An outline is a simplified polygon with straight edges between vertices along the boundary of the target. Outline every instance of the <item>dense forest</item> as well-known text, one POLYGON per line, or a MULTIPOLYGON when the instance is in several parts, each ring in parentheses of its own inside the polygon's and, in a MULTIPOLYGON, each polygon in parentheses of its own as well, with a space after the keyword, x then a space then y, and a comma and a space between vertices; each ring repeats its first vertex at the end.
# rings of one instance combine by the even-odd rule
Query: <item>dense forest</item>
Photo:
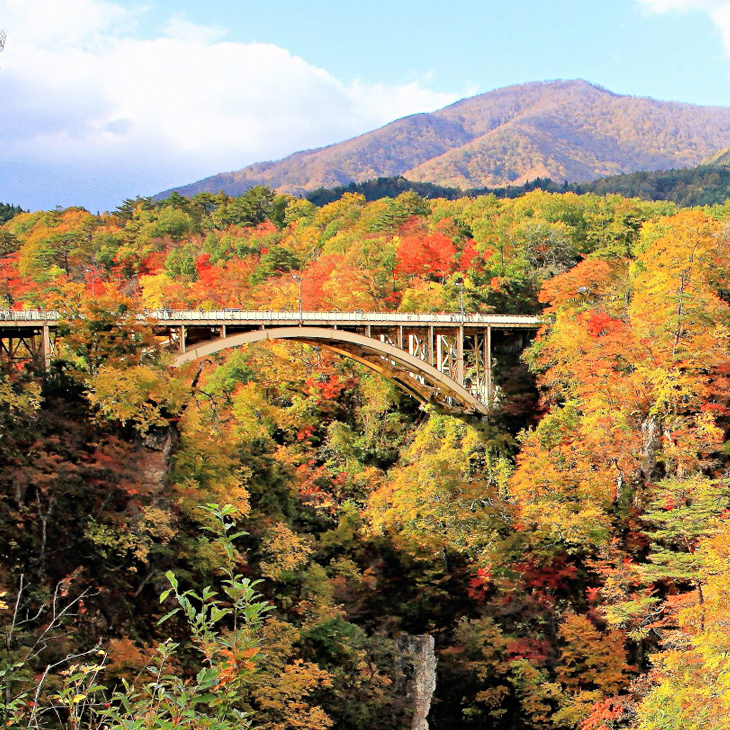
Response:
POLYGON ((372 202, 353 192, 321 206, 256 186, 240 197, 209 194, 128 200, 112 213, 93 215, 80 208, 14 213, 0 229, 0 309, 54 308, 63 316, 50 371, 33 362, 4 362, 0 377, 0 619, 0 722, 9 728, 254 728, 264 730, 394 730, 411 726, 408 641, 433 636, 437 661, 435 690, 428 720, 431 730, 679 729, 730 727, 729 525, 730 337, 730 204, 680 210, 674 203, 536 190, 517 198, 426 199, 411 190, 372 202), (296 309, 300 295, 305 310, 458 311, 462 298, 466 312, 543 313, 545 323, 524 355, 496 351, 497 404, 488 419, 457 418, 418 404, 388 381, 323 349, 285 342, 250 346, 177 369, 141 314, 154 307, 296 309))

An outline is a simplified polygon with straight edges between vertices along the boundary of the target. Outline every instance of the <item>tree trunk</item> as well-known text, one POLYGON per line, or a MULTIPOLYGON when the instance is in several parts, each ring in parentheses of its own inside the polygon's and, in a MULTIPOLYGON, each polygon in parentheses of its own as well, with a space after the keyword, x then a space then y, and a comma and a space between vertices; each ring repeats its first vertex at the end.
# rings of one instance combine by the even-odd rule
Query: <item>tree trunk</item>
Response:
POLYGON ((656 475, 657 454, 661 446, 661 436, 659 427, 654 417, 649 416, 641 425, 642 441, 642 474, 645 482, 651 482, 656 475))

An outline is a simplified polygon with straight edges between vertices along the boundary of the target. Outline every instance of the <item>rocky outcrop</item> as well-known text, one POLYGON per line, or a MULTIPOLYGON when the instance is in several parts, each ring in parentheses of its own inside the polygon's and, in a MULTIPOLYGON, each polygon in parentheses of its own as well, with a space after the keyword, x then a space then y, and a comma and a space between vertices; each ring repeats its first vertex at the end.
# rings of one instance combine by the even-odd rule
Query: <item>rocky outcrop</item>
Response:
POLYGON ((170 457, 179 443, 179 435, 174 425, 163 428, 151 429, 141 440, 141 446, 138 464, 138 471, 141 483, 145 486, 150 494, 156 494, 163 490, 166 483, 170 457))
POLYGON ((412 635, 404 634, 397 639, 398 657, 397 675, 403 680, 404 690, 412 706, 411 730, 428 730, 428 717, 432 698, 436 688, 436 667, 435 644, 434 637, 428 634, 422 635, 412 635))

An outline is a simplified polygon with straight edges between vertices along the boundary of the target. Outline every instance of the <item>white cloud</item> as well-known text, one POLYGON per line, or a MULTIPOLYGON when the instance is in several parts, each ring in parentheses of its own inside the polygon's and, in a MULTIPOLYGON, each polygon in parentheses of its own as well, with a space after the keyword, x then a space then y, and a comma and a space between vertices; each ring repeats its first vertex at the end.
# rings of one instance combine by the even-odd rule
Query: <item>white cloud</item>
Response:
POLYGON ((282 48, 266 44, 245 44, 225 41, 219 29, 198 26, 176 18, 155 38, 143 39, 133 32, 144 19, 144 9, 131 9, 103 0, 0 0, 0 25, 9 37, 0 62, 0 141, 4 159, 0 172, 0 200, 32 207, 79 204, 95 209, 115 206, 124 197, 150 193, 219 172, 348 138, 407 114, 435 109, 456 100, 456 96, 432 92, 416 81, 394 87, 356 83, 348 85, 282 48))
POLYGON ((639 4, 651 12, 662 13, 673 11, 696 11, 708 14, 720 33, 726 51, 730 56, 730 0, 638 0, 639 4))
POLYGON ((718 7, 714 8, 711 13, 711 16, 721 35, 726 52, 730 55, 730 3, 726 3, 718 4, 718 7))
POLYGON ((130 30, 135 26, 136 15, 133 11, 106 0, 28 0, 1 0, 0 5, 0 16, 5 31, 12 34, 23 45, 32 45, 38 48, 46 47, 59 49, 81 45, 92 45, 107 34, 130 30))
POLYGON ((660 13, 671 11, 687 11, 696 10, 708 12, 712 12, 718 8, 728 4, 727 1, 719 0, 639 0, 640 5, 642 5, 652 12, 660 13))

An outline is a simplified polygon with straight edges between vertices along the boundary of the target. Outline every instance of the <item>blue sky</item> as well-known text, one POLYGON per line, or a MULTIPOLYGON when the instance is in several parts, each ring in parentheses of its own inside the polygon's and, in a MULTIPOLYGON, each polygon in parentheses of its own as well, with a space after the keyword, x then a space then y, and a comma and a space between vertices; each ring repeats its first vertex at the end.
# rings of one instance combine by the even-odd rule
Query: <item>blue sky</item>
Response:
POLYGON ((386 0, 280 0, 273 5, 251 0, 145 0, 0 0, 0 28, 8 34, 5 50, 0 56, 0 200, 32 209, 80 204, 94 211, 114 208, 126 197, 151 194, 210 175, 352 137, 410 113, 435 110, 458 99, 511 84, 559 78, 583 78, 618 93, 703 104, 730 106, 730 0, 617 0, 597 2, 553 0, 474 1, 386 0))
MULTIPOLYGON (((508 2, 453 0, 447 3, 430 0, 352 0, 348 3, 319 0, 277 2, 274 15, 266 4, 249 0, 221 0, 204 4, 182 3, 183 16, 202 25, 227 27, 237 41, 274 43, 335 74, 341 81, 361 80, 368 83, 400 84, 415 79, 440 92, 461 94, 486 91, 515 83, 538 80, 581 77, 623 93, 704 104, 730 104, 727 55, 710 13, 696 11, 713 4, 700 2, 638 2, 634 0, 589 1, 559 0, 512 0, 508 2), (678 12, 683 6, 695 12, 678 12)), ((157 3, 157 21, 164 21, 164 7, 170 3, 157 3)))

